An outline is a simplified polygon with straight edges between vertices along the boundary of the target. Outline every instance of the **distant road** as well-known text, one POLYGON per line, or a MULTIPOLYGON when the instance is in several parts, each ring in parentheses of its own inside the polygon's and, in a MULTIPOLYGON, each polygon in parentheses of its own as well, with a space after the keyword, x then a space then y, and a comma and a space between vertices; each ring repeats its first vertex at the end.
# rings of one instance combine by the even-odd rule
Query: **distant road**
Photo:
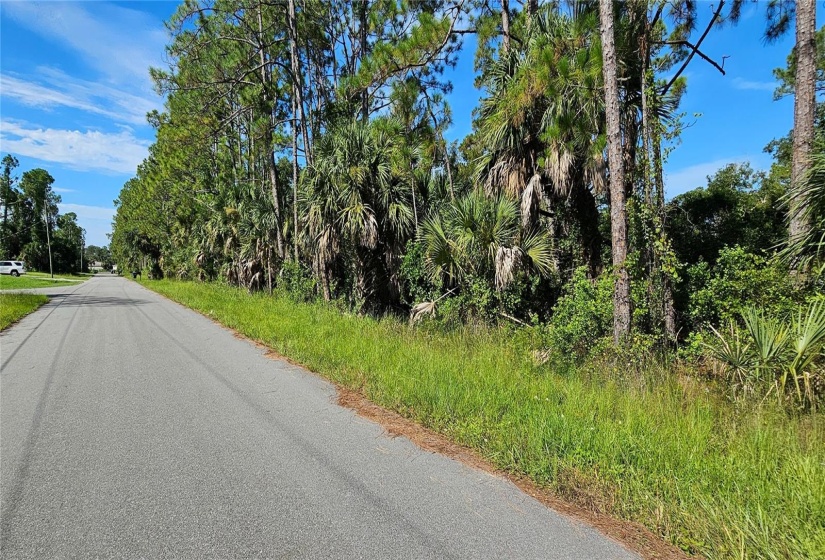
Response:
POLYGON ((636 556, 592 529, 545 508, 504 480, 419 449, 404 438, 388 438, 378 426, 335 404, 334 388, 298 367, 264 357, 263 351, 203 317, 166 300, 124 278, 102 276, 78 285, 49 288, 53 301, 0 335, 0 556, 5 559, 78 557, 167 558, 434 558, 632 558, 636 556))

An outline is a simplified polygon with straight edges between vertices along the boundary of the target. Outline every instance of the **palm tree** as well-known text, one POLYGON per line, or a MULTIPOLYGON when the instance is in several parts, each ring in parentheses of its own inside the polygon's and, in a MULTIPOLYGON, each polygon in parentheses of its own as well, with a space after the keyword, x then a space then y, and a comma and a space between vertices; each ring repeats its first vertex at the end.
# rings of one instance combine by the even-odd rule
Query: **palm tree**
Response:
POLYGON ((397 278, 398 257, 414 229, 410 188, 394 172, 392 163, 395 136, 387 123, 352 121, 332 129, 318 141, 315 159, 304 174, 303 197, 305 221, 325 298, 331 297, 329 283, 333 267, 337 263, 347 268, 354 281, 353 298, 360 309, 398 295, 391 285, 392 278, 397 278))
POLYGON ((532 15, 523 49, 510 49, 502 54, 489 73, 489 96, 482 101, 478 125, 481 144, 489 149, 477 162, 478 176, 491 196, 502 193, 519 201, 523 227, 536 227, 542 206, 568 206, 580 233, 583 257, 594 277, 600 269, 601 237, 598 227, 598 213, 595 198, 605 187, 603 103, 599 86, 601 79, 601 60, 597 32, 597 21, 592 11, 578 10, 569 16, 547 7, 532 15))
POLYGON ((427 218, 422 225, 421 235, 425 250, 425 265, 433 282, 448 287, 461 287, 469 278, 485 278, 500 290, 511 283, 519 271, 532 269, 545 276, 555 269, 554 251, 552 238, 547 231, 520 228, 518 207, 515 201, 505 196, 491 197, 479 191, 474 191, 452 203, 443 212, 434 214, 427 218))

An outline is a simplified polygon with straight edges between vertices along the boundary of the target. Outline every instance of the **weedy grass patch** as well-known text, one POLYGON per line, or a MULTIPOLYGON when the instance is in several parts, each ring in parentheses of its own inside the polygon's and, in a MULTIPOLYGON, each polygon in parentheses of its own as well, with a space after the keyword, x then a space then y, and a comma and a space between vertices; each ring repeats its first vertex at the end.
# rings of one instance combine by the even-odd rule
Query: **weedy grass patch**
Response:
POLYGON ((342 385, 356 389, 372 400, 476 449, 501 469, 527 475, 539 484, 583 506, 642 523, 683 550, 711 558, 825 558, 825 417, 820 413, 794 415, 773 406, 735 406, 721 398, 704 382, 650 359, 640 364, 618 358, 562 369, 536 363, 531 353, 535 343, 529 330, 467 329, 446 332, 415 328, 393 318, 383 319, 355 316, 323 304, 297 303, 287 296, 255 294, 216 284, 151 281, 144 285, 205 314, 342 385))
POLYGON ((48 302, 47 296, 36 294, 6 294, 0 293, 0 330, 4 330, 12 324, 29 314, 48 302))

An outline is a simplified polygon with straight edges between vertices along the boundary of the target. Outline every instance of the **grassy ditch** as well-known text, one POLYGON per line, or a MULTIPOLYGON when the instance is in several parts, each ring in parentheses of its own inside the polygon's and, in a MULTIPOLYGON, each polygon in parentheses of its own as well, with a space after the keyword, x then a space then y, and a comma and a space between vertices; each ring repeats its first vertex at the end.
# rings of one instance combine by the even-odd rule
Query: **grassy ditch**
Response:
POLYGON ((4 330, 12 324, 29 314, 48 302, 47 296, 36 294, 4 294, 0 293, 0 330, 4 330))
POLYGON ((605 368, 628 372, 635 364, 592 363, 578 371, 555 372, 548 366, 537 366, 531 356, 530 331, 483 330, 437 333, 411 328, 399 321, 356 317, 320 304, 298 304, 285 297, 257 295, 218 285, 155 281, 144 285, 204 313, 341 384, 359 390, 372 401, 396 411, 477 450, 502 469, 525 474, 564 497, 587 507, 641 522, 682 549, 712 558, 825 558, 825 415, 794 416, 769 407, 737 409, 714 396, 704 383, 648 363, 636 376, 605 374, 605 368))

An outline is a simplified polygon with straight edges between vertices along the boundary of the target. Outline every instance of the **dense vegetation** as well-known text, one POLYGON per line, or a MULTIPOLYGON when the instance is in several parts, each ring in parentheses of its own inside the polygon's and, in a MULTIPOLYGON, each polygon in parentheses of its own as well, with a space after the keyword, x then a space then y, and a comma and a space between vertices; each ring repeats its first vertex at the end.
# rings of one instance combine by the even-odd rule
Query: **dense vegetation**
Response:
MULTIPOLYGON (((679 137, 685 66, 702 62, 701 39, 721 22, 736 22, 742 2, 718 3, 708 29, 695 31, 696 2, 526 2, 517 10, 505 0, 343 1, 188 0, 171 19, 168 69, 152 69, 157 88, 166 95, 165 111, 148 115, 158 134, 149 156, 119 194, 111 246, 112 258, 124 269, 146 268, 152 277, 217 281, 255 293, 247 332, 294 352, 293 356, 334 375, 353 366, 295 348, 254 322, 270 325, 269 312, 285 317, 274 329, 298 329, 277 292, 298 301, 326 300, 392 332, 408 319, 432 345, 436 331, 448 341, 464 328, 518 328, 542 366, 522 366, 524 357, 513 357, 513 376, 482 377, 469 360, 454 376, 484 392, 511 392, 519 404, 533 390, 555 402, 556 392, 605 390, 604 402, 581 401, 582 410, 622 410, 625 405, 672 412, 679 427, 654 414, 633 420, 678 440, 655 436, 644 450, 619 440, 617 453, 639 453, 629 464, 606 459, 589 447, 576 469, 620 468, 606 478, 630 494, 613 512, 644 521, 687 550, 714 556, 815 556, 823 550, 822 488, 813 483, 811 500, 798 502, 792 487, 751 490, 763 478, 814 480, 787 467, 821 476, 821 460, 805 454, 823 443, 821 407, 825 390, 825 149, 825 110, 814 97, 824 86, 823 31, 815 39, 813 2, 770 2, 766 11, 768 39, 796 24, 799 44, 777 75, 777 96, 795 95, 794 131, 767 146, 775 161, 768 173, 733 163, 708 178, 707 185, 666 201, 663 162, 679 137), (484 92, 471 131, 460 143, 447 142, 449 83, 442 77, 470 32, 477 36, 476 85, 484 92), (609 377, 623 368, 604 366, 626 356, 646 356, 628 384, 609 377), (672 463, 646 470, 663 449, 670 460, 708 469, 708 479, 672 463), (770 465, 745 457, 761 451, 742 442, 764 436, 770 465), (756 501, 744 506, 725 492, 734 488, 756 501), (687 510, 698 518, 667 530, 687 510), (771 516, 789 520, 789 526, 763 525, 771 516), (663 479, 682 476, 685 486, 675 489, 663 479), (690 383, 690 395, 675 399, 684 383, 690 383), (707 450, 731 445, 731 455, 707 450)), ((394 400, 377 388, 374 397, 495 455, 532 452, 536 461, 499 460, 561 490, 567 452, 544 440, 519 444, 502 436, 494 452, 462 432, 461 421, 503 431, 521 420, 492 406, 462 418, 459 382, 426 397, 426 381, 398 379, 423 393, 394 400), (446 399, 442 408, 428 405, 436 397, 446 399)), ((383 376, 384 366, 355 338, 347 355, 363 357, 362 375, 383 376)), ((377 345, 406 345, 391 362, 426 350, 414 332, 409 340, 372 342, 377 345)), ((481 351, 510 356, 508 343, 472 338, 481 351)), ((219 289, 188 287, 198 307, 212 309, 199 298, 221 296, 219 289)), ((229 306, 220 318, 235 325, 229 306)))
POLYGON ((12 174, 19 165, 16 158, 9 154, 2 159, 2 176, 0 180, 0 207, 2 211, 2 222, 0 226, 0 259, 17 259, 25 261, 27 268, 34 270, 61 272, 75 272, 79 270, 85 231, 77 224, 77 216, 73 212, 58 214, 58 205, 62 198, 52 190, 54 179, 46 170, 39 168, 24 172, 20 180, 12 174))

